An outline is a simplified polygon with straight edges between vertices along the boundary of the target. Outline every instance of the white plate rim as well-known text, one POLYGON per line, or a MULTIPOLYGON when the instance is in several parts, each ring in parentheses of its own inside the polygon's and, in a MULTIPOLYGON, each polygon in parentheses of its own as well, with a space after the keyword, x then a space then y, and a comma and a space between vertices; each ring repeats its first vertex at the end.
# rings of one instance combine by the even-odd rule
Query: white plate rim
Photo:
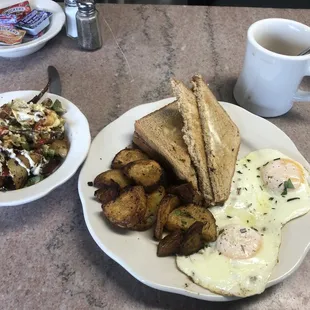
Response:
MULTIPOLYGON (((91 225, 87 207, 87 201, 83 194, 83 189, 86 179, 83 177, 88 165, 88 158, 84 164, 79 176, 78 187, 79 195, 82 203, 84 219, 85 219, 86 225, 92 237, 100 248, 111 258, 115 261, 131 274, 135 278, 146 285, 153 288, 164 291, 178 294, 198 299, 212 301, 223 302, 241 299, 237 297, 230 297, 213 294, 206 290, 206 294, 197 293, 191 290, 175 288, 150 281, 146 278, 143 277, 134 270, 125 262, 123 258, 116 255, 102 242, 91 225)), ((135 107, 127 111, 100 131, 94 139, 90 148, 89 155, 92 153, 93 146, 100 140, 100 136, 109 126, 113 126, 129 114, 131 114, 140 109, 143 109, 148 112, 145 115, 162 107, 174 101, 174 97, 168 98, 159 101, 143 104, 135 107)), ((266 124, 267 123, 272 126, 274 130, 281 134, 291 145, 290 146, 294 152, 298 152, 300 156, 299 161, 303 163, 307 169, 310 169, 310 165, 303 156, 302 156, 293 142, 282 130, 267 120, 255 115, 239 106, 226 102, 219 101, 223 107, 230 106, 253 118, 258 119, 266 124)), ((269 281, 267 285, 267 288, 281 282, 286 278, 290 276, 293 272, 297 270, 308 252, 310 248, 310 237, 302 252, 291 268, 278 277, 269 281)), ((176 272, 180 272, 176 267, 176 272)))
MULTIPOLYGON (((76 172, 87 156, 91 142, 91 136, 88 122, 84 114, 80 110, 79 108, 66 98, 50 93, 46 93, 43 98, 49 97, 54 100, 59 99, 67 110, 67 112, 64 116, 69 127, 75 138, 78 136, 82 138, 82 143, 79 143, 73 139, 70 143, 70 149, 67 157, 60 167, 50 176, 37 184, 33 186, 14 191, 10 191, 3 193, 0 192, 0 207, 4 207, 15 206, 31 202, 39 199, 45 196, 59 186, 63 184, 71 178, 76 172), (72 151, 79 147, 79 152, 74 154, 72 151), (74 157, 74 161, 68 162, 74 157)), ((39 91, 29 90, 13 91, 0 94, 0 105, 8 102, 6 98, 21 98, 27 100, 31 99, 35 95, 39 93, 39 91)))

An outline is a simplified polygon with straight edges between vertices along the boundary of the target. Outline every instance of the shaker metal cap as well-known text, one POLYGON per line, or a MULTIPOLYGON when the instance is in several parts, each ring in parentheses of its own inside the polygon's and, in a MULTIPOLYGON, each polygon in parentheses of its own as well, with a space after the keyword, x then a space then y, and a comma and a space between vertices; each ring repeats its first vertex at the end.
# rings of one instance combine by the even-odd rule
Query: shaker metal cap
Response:
POLYGON ((84 13, 89 13, 95 10, 95 1, 91 0, 77 0, 78 7, 79 11, 83 12, 84 13))
POLYGON ((77 0, 65 0, 65 5, 70 6, 77 6, 77 0))

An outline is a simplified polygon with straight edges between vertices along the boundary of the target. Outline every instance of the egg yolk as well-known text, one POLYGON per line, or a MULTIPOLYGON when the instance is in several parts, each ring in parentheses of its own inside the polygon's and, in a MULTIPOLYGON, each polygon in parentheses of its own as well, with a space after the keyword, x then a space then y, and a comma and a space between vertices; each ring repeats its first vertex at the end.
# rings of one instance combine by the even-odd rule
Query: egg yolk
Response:
POLYGON ((261 167, 260 169, 263 181, 266 187, 271 191, 275 193, 281 193, 284 189, 284 182, 290 179, 294 187, 288 190, 298 189, 304 181, 304 177, 303 168, 297 163, 289 159, 278 159, 270 162, 261 167))
POLYGON ((222 254, 229 258, 236 259, 244 259, 249 258, 255 255, 259 250, 261 246, 262 242, 261 236, 258 232, 251 228, 247 227, 243 227, 239 225, 229 225, 223 229, 218 238, 217 243, 217 250, 222 254))

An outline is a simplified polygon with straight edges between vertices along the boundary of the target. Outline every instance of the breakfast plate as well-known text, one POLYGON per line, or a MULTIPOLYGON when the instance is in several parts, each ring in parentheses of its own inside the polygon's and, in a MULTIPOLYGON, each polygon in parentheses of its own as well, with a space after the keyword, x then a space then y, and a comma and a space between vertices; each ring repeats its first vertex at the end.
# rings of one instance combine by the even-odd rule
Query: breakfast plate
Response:
MULTIPOLYGON (((101 131, 94 140, 91 146, 89 154, 80 174, 78 186, 80 198, 82 202, 84 215, 87 226, 93 238, 101 249, 137 279, 148 286, 161 290, 200 299, 212 301, 229 301, 237 298, 217 295, 191 282, 188 277, 179 271, 176 266, 175 257, 157 258, 156 253, 157 242, 152 239, 152 230, 141 232, 120 230, 112 227, 101 215, 100 204, 93 199, 94 189, 88 185, 99 173, 109 169, 112 160, 117 152, 131 144, 134 128, 134 121, 172 102, 175 98, 168 98, 157 102, 141 105, 128 111, 101 131)), ((253 150, 270 148, 276 149, 302 164, 306 169, 310 170, 310 166, 287 135, 273 124, 235 105, 224 102, 220 102, 240 130, 241 138, 241 144, 238 158, 242 158, 253 150)), ((282 281, 296 270, 307 253, 310 246, 310 228, 308 224, 310 220, 310 213, 286 224, 282 230, 282 242, 279 255, 279 261, 273 271, 268 283, 267 288, 282 281)))
MULTIPOLYGON (((0 192, 0 207, 17 205, 27 203, 38 199, 46 195, 54 189, 64 183, 73 176, 86 157, 88 152, 91 140, 88 121, 81 111, 70 101, 60 96, 48 93, 42 98, 49 98, 53 100, 58 99, 67 112, 64 114, 65 124, 65 134, 69 140, 70 146, 68 154, 63 162, 58 169, 45 179, 35 185, 12 191, 0 192)), ((38 94, 38 91, 14 91, 0 94, 0 106, 14 99, 22 99, 28 101, 38 94)))

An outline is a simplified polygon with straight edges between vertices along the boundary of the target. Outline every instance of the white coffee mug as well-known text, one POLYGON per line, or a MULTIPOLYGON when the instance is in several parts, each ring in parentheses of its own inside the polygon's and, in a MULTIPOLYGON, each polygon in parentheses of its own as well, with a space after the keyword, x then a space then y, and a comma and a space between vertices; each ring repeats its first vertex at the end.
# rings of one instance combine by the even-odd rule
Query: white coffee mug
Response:
POLYGON ((247 34, 247 42, 246 53, 242 70, 234 89, 234 96, 238 104, 251 112, 264 117, 276 117, 284 114, 292 108, 293 102, 300 101, 310 101, 310 93, 298 89, 303 77, 310 75, 310 55, 296 56, 302 51, 310 46, 310 27, 292 20, 274 18, 257 21, 251 25, 247 34))

